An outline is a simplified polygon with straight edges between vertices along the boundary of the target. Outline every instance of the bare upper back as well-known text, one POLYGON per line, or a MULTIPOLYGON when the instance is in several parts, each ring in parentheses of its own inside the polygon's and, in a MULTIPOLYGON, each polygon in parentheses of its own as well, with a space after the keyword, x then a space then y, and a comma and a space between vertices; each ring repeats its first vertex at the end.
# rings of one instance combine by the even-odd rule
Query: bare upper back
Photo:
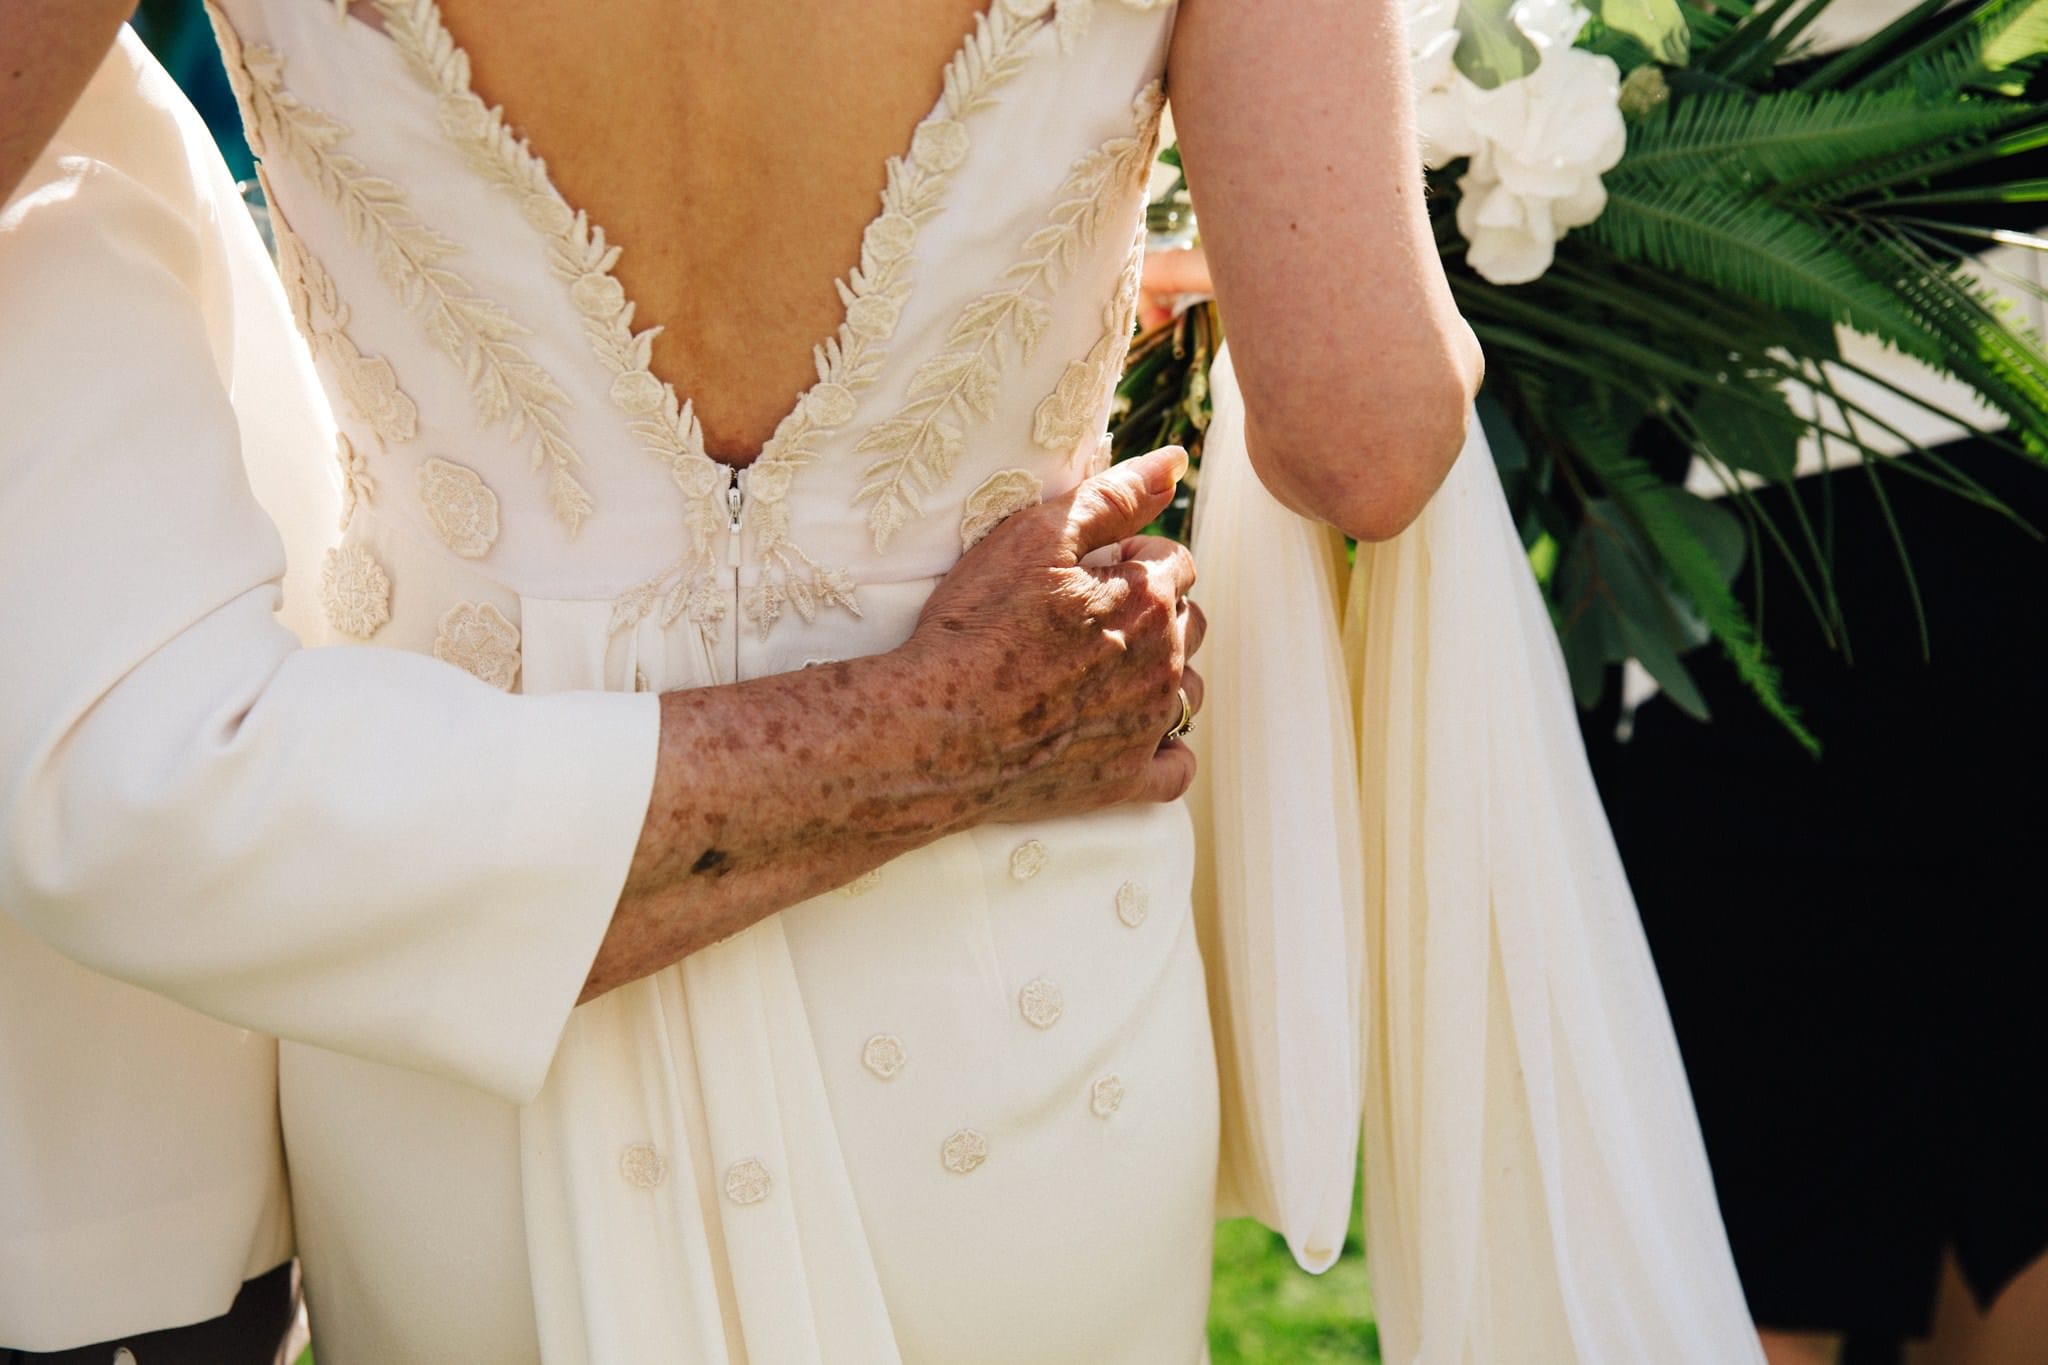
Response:
POLYGON ((443 20, 471 57, 473 86, 525 135, 570 203, 588 212, 624 250, 615 272, 639 310, 635 325, 662 325, 652 368, 694 399, 710 453, 738 464, 757 453, 796 394, 814 379, 812 348, 837 327, 844 307, 832 283, 858 261, 862 231, 876 211, 888 158, 903 151, 913 127, 941 94, 943 69, 973 25, 982 0, 897 0, 887 5, 825 0, 610 0, 442 0, 443 20))

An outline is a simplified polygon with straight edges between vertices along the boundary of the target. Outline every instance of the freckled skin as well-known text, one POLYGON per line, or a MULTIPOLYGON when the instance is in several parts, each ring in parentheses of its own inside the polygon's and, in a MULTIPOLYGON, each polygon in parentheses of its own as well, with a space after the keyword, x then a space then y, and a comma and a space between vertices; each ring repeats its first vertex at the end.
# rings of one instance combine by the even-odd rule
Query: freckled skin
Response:
POLYGON ((1179 452, 1163 452, 1127 462, 1067 496, 1011 517, 966 555, 932 594, 909 641, 889 653, 730 685, 670 693, 662 698, 661 756, 646 822, 618 908, 586 982, 585 1000, 637 979, 934 840, 988 822, 1022 822, 1080 813, 1124 802, 1177 800, 1194 776, 1186 746, 1160 739, 1179 719, 1178 687, 1198 706, 1202 682, 1186 664, 1204 633, 1200 608, 1180 605, 1194 574, 1185 547, 1138 535, 1170 498, 1179 452), (1124 561, 1104 569, 1079 565, 1090 550, 1121 545, 1124 561))

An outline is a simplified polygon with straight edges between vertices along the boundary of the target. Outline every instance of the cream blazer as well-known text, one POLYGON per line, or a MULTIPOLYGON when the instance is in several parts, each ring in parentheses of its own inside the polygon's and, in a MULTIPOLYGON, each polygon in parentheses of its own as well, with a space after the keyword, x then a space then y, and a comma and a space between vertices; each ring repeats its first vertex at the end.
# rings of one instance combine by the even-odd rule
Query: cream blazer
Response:
POLYGON ((338 504, 330 452, 304 448, 333 432, 268 259, 203 124, 137 39, 125 31, 57 137, 0 215, 0 988, 0 1345, 43 1351, 206 1319, 226 1311, 241 1283, 292 1252, 277 1116, 274 1034, 451 1079, 517 1103, 537 1091, 616 900, 647 808, 659 710, 647 694, 508 696, 435 659, 390 649, 303 649, 292 626, 312 632, 311 546, 284 545, 277 528, 331 526, 338 504))

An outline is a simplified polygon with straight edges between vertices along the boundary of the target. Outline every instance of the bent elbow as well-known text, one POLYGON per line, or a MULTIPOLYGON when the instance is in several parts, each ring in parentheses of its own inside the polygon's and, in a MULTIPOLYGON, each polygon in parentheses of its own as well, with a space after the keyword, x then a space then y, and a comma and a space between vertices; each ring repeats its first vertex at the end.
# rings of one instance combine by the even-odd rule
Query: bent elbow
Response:
POLYGON ((1330 524, 1357 541, 1382 542, 1398 536, 1420 516, 1467 442, 1477 375, 1447 370, 1441 382, 1407 387, 1398 395, 1382 391, 1370 413, 1349 423, 1331 423, 1316 431, 1289 435, 1256 432, 1249 443, 1254 469, 1277 499, 1301 515, 1330 524))
POLYGON ((1259 479, 1279 501, 1300 515, 1335 526, 1357 541, 1380 542, 1396 537, 1418 518, 1466 446, 1475 398, 1483 378, 1484 358, 1470 327, 1454 315, 1451 324, 1394 349, 1403 359, 1392 367, 1265 371, 1255 392, 1247 382, 1244 415, 1246 444, 1259 479))
POLYGON ((1355 482, 1353 495, 1336 524, 1354 539, 1378 544, 1398 536, 1418 519, 1447 476, 1467 443, 1472 416, 1471 397, 1461 385, 1432 400, 1422 415, 1407 422, 1377 443, 1374 475, 1355 482))

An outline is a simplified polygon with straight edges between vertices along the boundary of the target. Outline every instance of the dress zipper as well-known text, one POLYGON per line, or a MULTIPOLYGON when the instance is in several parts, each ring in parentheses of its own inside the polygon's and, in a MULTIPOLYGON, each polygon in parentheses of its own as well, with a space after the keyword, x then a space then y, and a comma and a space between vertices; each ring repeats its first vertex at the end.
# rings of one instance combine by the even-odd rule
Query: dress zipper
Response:
POLYGON ((743 484, 745 469, 732 469, 727 474, 726 502, 728 513, 728 566, 732 573, 732 593, 730 619, 732 624, 733 656, 732 682, 740 681, 740 620, 741 582, 740 566, 745 496, 743 484))

